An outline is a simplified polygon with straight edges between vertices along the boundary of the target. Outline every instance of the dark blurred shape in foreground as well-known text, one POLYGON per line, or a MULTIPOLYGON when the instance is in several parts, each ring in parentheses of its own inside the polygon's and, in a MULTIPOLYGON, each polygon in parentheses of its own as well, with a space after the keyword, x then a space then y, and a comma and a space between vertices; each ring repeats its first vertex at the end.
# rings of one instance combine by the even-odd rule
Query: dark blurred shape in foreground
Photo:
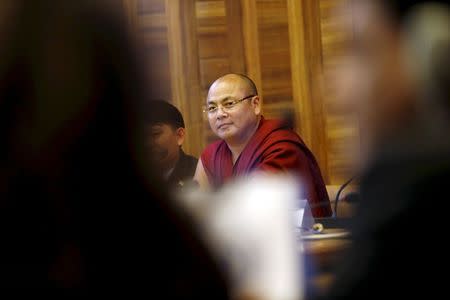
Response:
POLYGON ((342 73, 336 77, 335 83, 352 82, 352 87, 338 84, 337 91, 348 91, 348 98, 342 102, 350 105, 344 109, 355 109, 359 116, 366 158, 361 177, 359 210, 355 216, 352 228, 352 246, 335 275, 336 282, 326 296, 327 299, 407 299, 422 294, 431 299, 439 297, 444 290, 443 278, 438 270, 448 254, 443 250, 443 234, 448 226, 444 220, 448 213, 445 203, 448 198, 447 186, 450 179, 450 141, 448 134, 450 127, 450 112, 448 104, 448 72, 450 68, 448 54, 450 39, 450 13, 448 4, 443 1, 404 1, 388 0, 382 1, 359 0, 351 1, 353 20, 347 24, 354 35, 347 51, 349 59, 342 67, 342 73))
POLYGON ((113 1, 1 1, 0 46, 0 136, 2 140, 0 151, 0 287, 143 287, 151 295, 160 295, 164 298, 220 299, 226 296, 226 282, 189 218, 167 197, 164 185, 154 174, 143 152, 142 125, 136 114, 139 109, 139 102, 147 96, 146 77, 141 67, 146 65, 138 54, 136 45, 129 35, 119 8, 112 5, 113 1))

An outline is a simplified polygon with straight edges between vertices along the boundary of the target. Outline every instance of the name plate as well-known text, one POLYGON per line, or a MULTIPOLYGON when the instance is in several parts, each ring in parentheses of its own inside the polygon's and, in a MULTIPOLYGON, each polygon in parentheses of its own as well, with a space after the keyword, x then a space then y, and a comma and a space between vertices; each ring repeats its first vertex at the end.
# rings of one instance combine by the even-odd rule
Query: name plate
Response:
POLYGON ((314 218, 313 218, 312 214, 308 201, 304 199, 298 201, 298 205, 295 211, 294 212, 294 224, 296 228, 306 230, 311 230, 315 222, 314 218))

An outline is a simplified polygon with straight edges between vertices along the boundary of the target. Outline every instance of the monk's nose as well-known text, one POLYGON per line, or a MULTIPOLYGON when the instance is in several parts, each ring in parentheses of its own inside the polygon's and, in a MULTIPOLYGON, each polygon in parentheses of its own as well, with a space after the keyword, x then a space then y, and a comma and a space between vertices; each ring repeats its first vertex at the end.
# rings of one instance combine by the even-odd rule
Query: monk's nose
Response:
POLYGON ((218 119, 219 119, 227 116, 227 112, 223 109, 224 108, 220 106, 217 108, 216 117, 218 119))

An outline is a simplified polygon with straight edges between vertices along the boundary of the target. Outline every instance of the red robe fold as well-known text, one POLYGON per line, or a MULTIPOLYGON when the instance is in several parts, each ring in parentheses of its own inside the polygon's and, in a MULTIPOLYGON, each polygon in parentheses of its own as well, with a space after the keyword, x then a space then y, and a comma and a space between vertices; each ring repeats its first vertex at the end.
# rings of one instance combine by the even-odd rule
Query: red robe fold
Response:
POLYGON ((276 120, 266 120, 262 117, 259 126, 257 130, 240 155, 234 165, 232 162, 232 154, 224 140, 217 141, 209 145, 201 155, 201 159, 210 184, 215 188, 219 188, 225 183, 232 178, 243 176, 252 172, 260 170, 274 172, 286 171, 299 175, 304 193, 300 198, 306 198, 311 207, 312 213, 314 217, 324 217, 332 215, 331 206, 324 182, 318 165, 312 153, 297 134, 293 131, 283 122, 276 120))

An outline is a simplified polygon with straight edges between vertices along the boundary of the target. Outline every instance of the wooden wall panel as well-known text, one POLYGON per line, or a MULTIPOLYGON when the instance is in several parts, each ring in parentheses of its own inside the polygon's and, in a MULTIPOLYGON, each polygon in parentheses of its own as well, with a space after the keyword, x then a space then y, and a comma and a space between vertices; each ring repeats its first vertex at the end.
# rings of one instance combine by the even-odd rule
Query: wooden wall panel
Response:
POLYGON ((293 106, 290 53, 287 4, 285 0, 256 0, 256 12, 259 41, 259 53, 260 59, 261 81, 259 89, 263 91, 263 111, 265 116, 270 117, 281 117, 285 109, 291 110, 293 106))
POLYGON ((226 58, 210 58, 206 59, 201 59, 200 62, 201 84, 203 89, 207 90, 214 80, 223 75, 227 73, 231 72, 230 61, 226 58))
POLYGON ((221 58, 227 57, 228 51, 227 44, 227 40, 224 35, 220 34, 205 34, 198 39, 199 55, 200 59, 221 58))
POLYGON ((323 93, 324 97, 324 105, 325 133, 327 141, 327 154, 329 181, 335 184, 341 184, 352 177, 354 159, 358 156, 351 149, 359 144, 359 129, 356 117, 350 114, 337 109, 338 104, 334 96, 337 92, 332 89, 330 82, 334 79, 330 76, 338 66, 342 67, 344 51, 343 45, 351 38, 352 33, 343 31, 338 22, 340 18, 347 18, 351 20, 352 14, 349 4, 349 0, 320 0, 322 53, 323 61, 324 87, 323 93))
POLYGON ((180 0, 180 10, 182 22, 178 25, 182 28, 182 43, 183 49, 179 52, 180 58, 183 64, 182 74, 172 74, 172 76, 182 76, 184 80, 185 98, 181 102, 179 107, 185 119, 187 134, 185 143, 185 151, 198 157, 205 146, 204 127, 205 122, 202 110, 202 103, 203 103, 200 74, 198 35, 197 31, 198 25, 196 15, 196 0, 180 0))
POLYGON ((264 90, 260 87, 262 86, 260 54, 258 22, 257 17, 255 17, 255 13, 257 10, 257 5, 256 0, 241 0, 242 16, 242 25, 243 43, 245 59, 246 75, 250 77, 254 82, 258 89, 258 93, 263 103, 264 103, 264 90))
MULTIPOLYGON (((196 1, 197 32, 199 56, 200 91, 201 99, 199 107, 203 106, 206 100, 207 91, 212 83, 219 77, 231 72, 240 73, 246 73, 242 25, 242 8, 239 0, 229 0, 199 1, 196 1)), ((216 139, 209 127, 205 116, 203 127, 204 142, 201 149, 197 150, 199 154, 206 144, 216 139)))
POLYGON ((153 88, 148 98, 156 98, 171 101, 172 95, 170 68, 170 62, 168 45, 167 24, 165 5, 164 0, 124 0, 124 6, 129 17, 131 26, 139 38, 143 40, 145 49, 144 53, 148 54, 147 59, 150 65, 149 70, 151 85, 159 88, 153 88))
MULTIPOLYGON (((145 42, 145 47, 151 55, 151 67, 154 71, 152 79, 160 83, 160 89, 154 92, 154 97, 168 99, 178 107, 185 117, 188 133, 184 148, 198 157, 206 144, 216 139, 209 128, 206 117, 201 111, 206 99, 208 88, 215 79, 229 72, 245 73, 254 80, 259 90, 263 105, 263 114, 268 117, 281 117, 287 112, 294 113, 297 130, 314 153, 318 160, 327 184, 340 184, 351 175, 350 163, 353 159, 346 151, 346 145, 358 139, 358 127, 352 117, 335 109, 334 91, 327 85, 328 75, 340 62, 339 58, 342 54, 342 43, 350 36, 336 25, 336 18, 343 16, 336 13, 335 7, 350 0, 123 0, 132 25, 145 42)), ((349 10, 345 17, 352 17, 349 10)))
POLYGON ((218 77, 225 73, 230 71, 230 62, 228 56, 227 41, 226 12, 225 1, 221 0, 215 1, 197 1, 196 6, 197 28, 199 51, 199 58, 201 85, 202 90, 207 90, 213 81, 218 77))
POLYGON ((323 100, 319 81, 321 77, 322 69, 322 64, 320 32, 320 14, 318 2, 314 0, 300 1, 292 0, 288 0, 289 22, 289 29, 291 44, 290 54, 292 59, 291 70, 292 74, 294 106, 296 115, 296 121, 297 129, 304 141, 314 154, 322 171, 325 181, 328 182, 329 176, 328 172, 327 149, 325 134, 323 110, 323 100))
POLYGON ((123 0, 131 25, 138 37, 143 40, 144 53, 148 53, 150 84, 153 88, 148 98, 162 99, 173 103, 182 113, 186 123, 187 137, 183 147, 187 153, 198 155, 204 144, 203 132, 204 122, 200 106, 200 86, 197 32, 193 29, 197 28, 195 5, 195 0, 123 0))
POLYGON ((165 1, 163 0, 154 0, 150 1, 144 0, 138 0, 137 3, 137 7, 138 11, 142 14, 149 14, 164 13, 165 11, 165 1))

